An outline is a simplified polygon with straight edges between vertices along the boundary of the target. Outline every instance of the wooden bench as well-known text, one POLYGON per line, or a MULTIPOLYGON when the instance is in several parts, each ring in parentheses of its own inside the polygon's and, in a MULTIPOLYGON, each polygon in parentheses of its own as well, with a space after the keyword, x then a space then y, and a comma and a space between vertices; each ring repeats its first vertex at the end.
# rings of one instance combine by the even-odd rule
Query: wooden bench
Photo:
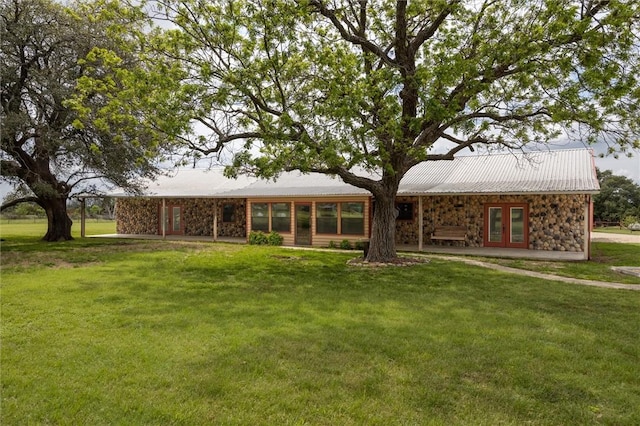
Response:
POLYGON ((440 240, 463 241, 466 239, 466 235, 467 229, 463 226, 437 226, 431 236, 431 240, 440 240))

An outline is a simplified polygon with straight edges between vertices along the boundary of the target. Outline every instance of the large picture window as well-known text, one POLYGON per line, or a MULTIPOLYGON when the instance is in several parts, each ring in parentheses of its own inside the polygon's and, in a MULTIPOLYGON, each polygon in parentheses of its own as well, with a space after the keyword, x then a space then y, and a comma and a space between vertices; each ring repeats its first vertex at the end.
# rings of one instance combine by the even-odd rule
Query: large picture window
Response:
POLYGON ((271 206, 271 230, 278 232, 291 232, 291 214, 290 203, 272 203, 271 206))
POLYGON ((316 231, 320 234, 338 234, 338 203, 316 203, 316 231))
POLYGON ((251 229, 254 231, 258 231, 269 232, 269 205, 266 203, 252 203, 251 221, 251 229))
POLYGON ((365 204, 361 202, 344 202, 340 203, 316 203, 316 233, 321 234, 354 235, 364 235, 365 204))
POLYGON ((360 235, 364 235, 364 203, 358 202, 347 202, 345 203, 341 203, 341 234, 360 235))

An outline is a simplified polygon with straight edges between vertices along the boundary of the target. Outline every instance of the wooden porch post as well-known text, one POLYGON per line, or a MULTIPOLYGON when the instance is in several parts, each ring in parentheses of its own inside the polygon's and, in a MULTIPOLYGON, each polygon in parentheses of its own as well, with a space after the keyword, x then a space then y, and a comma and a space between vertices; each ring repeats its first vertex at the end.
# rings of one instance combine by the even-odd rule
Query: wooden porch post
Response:
POLYGON ((591 259, 591 238, 593 214, 593 200, 591 195, 587 195, 586 197, 584 217, 585 217, 585 224, 584 228, 585 236, 584 246, 585 254, 585 259, 587 260, 591 259))
POLYGON ((418 246, 418 250, 421 251, 423 250, 423 201, 422 196, 418 196, 418 217, 419 223, 418 246))
POLYGON ((162 197, 162 211, 161 215, 162 227, 162 238, 165 239, 166 237, 166 199, 162 197))
POLYGON ((214 205, 213 226, 213 240, 217 242, 218 234, 218 224, 217 226, 218 218, 218 214, 217 216, 218 210, 218 202, 219 201, 215 200, 214 205))
POLYGON ((86 205, 86 200, 84 197, 80 199, 81 209, 81 238, 84 238, 86 235, 86 225, 85 227, 86 219, 86 211, 85 213, 86 205))

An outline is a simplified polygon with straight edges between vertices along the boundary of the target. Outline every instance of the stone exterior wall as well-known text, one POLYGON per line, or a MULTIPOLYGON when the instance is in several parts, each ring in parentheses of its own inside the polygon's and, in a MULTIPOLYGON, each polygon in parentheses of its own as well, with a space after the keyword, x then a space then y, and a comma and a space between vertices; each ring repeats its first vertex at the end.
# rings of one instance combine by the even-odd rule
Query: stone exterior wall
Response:
MULTIPOLYGON (((484 208, 486 203, 521 203, 528 205, 528 248, 534 250, 585 251, 586 245, 585 227, 588 219, 585 215, 585 209, 589 200, 587 195, 496 195, 488 196, 471 195, 467 196, 426 196, 422 198, 423 210, 423 245, 462 245, 470 247, 482 247, 484 243, 484 208), (430 237, 436 226, 463 226, 468 230, 465 242, 451 241, 432 241, 430 237)), ((186 198, 169 200, 172 205, 182 205, 185 235, 213 236, 213 210, 217 208, 217 228, 219 237, 245 238, 247 220, 246 199, 226 199, 186 198), (224 221, 224 204, 235 204, 234 214, 230 221, 224 221)), ((163 201, 156 199, 123 198, 117 200, 116 214, 118 234, 148 234, 155 235, 159 233, 159 211, 163 201)), ((396 221, 396 244, 418 245, 419 239, 419 197, 398 197, 397 203, 411 203, 413 210, 412 219, 396 221)))
POLYGON ((217 214, 218 222, 217 229, 218 227, 218 236, 221 237, 246 238, 247 234, 246 227, 247 221, 246 217, 247 213, 246 204, 246 199, 219 199, 217 206, 218 210, 217 214), (223 211, 225 204, 231 204, 235 205, 235 211, 233 219, 231 222, 224 222, 223 211))
MULTIPOLYGON (((213 236, 213 212, 217 205, 218 211, 218 237, 233 237, 244 238, 246 234, 246 200, 218 200, 207 198, 185 198, 183 199, 168 199, 167 203, 183 206, 182 212, 184 224, 184 234, 190 236, 213 236), (223 221, 223 204, 234 204, 236 208, 232 223, 223 221)), ((118 233, 127 234, 141 234, 156 235, 160 233, 159 214, 162 203, 160 199, 122 198, 117 200, 116 215, 116 227, 118 233)))
POLYGON ((213 236, 213 213, 217 200, 205 198, 198 199, 185 199, 171 200, 171 203, 181 205, 183 209, 184 234, 190 236, 213 236))
POLYGON ((143 234, 154 235, 158 234, 159 205, 157 200, 153 199, 127 198, 121 198, 116 200, 116 232, 119 234, 143 234))
MULTIPOLYGON (((528 205, 528 248, 533 250, 584 251, 586 247, 585 234, 586 221, 585 208, 588 202, 588 195, 551 195, 437 196, 423 197, 423 245, 463 245, 460 241, 433 241, 429 238, 436 226, 464 226, 468 230, 464 246, 473 247, 482 247, 484 242, 484 206, 488 203, 522 203, 528 205)), ((398 202, 414 202, 415 212, 414 221, 398 221, 396 227, 396 243, 418 245, 418 197, 398 197, 398 202)))
POLYGON ((411 203, 413 208, 413 218, 410 220, 405 219, 396 221, 396 244, 415 245, 419 244, 419 230, 418 223, 419 219, 418 202, 418 197, 396 197, 396 204, 401 203, 411 203))

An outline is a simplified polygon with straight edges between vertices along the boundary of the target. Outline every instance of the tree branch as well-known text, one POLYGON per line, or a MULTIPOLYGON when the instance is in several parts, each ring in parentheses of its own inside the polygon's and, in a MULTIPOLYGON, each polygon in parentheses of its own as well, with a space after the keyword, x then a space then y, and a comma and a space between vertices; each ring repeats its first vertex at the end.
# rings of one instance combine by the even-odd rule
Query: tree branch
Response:
POLYGON ((328 8, 322 0, 310 0, 309 4, 319 13, 330 20, 333 25, 339 32, 343 39, 353 44, 358 45, 367 51, 374 54, 387 64, 394 67, 398 65, 396 61, 388 56, 388 54, 379 46, 364 37, 365 36, 351 34, 341 23, 334 10, 328 8))
POLYGON ((453 8, 461 1, 457 0, 452 2, 443 10, 440 13, 436 18, 430 25, 423 28, 418 32, 409 45, 409 50, 413 56, 423 44, 433 36, 453 10, 453 8))
POLYGON ((41 207, 44 208, 43 204, 39 198, 34 196, 29 196, 31 197, 25 197, 13 200, 12 200, 1 205, 0 206, 0 212, 5 210, 16 205, 28 202, 32 202, 37 204, 41 207))

